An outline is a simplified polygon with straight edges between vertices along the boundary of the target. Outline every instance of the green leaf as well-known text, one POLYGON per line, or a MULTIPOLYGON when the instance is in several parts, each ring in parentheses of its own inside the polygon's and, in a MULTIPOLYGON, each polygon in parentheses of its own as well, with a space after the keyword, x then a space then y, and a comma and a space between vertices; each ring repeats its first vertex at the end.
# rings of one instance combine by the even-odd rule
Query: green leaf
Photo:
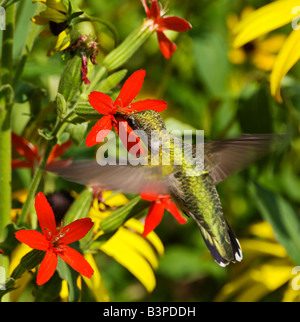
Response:
POLYGON ((99 247, 110 239, 116 232, 117 231, 114 231, 100 235, 97 239, 93 241, 89 248, 91 250, 96 249, 94 250, 99 249, 99 247))
POLYGON ((57 93, 56 99, 55 100, 57 108, 57 111, 60 118, 62 119, 66 116, 68 109, 66 101, 64 97, 61 93, 57 93))
POLYGON ((66 132, 70 134, 70 138, 72 142, 76 145, 80 145, 82 142, 84 138, 88 127, 88 123, 81 123, 77 124, 69 124, 67 128, 66 127, 66 132))
POLYGON ((76 220, 79 219, 87 217, 89 210, 90 209, 93 197, 93 191, 88 189, 85 189, 80 195, 79 199, 75 200, 68 211, 64 218, 64 224, 67 225, 76 220))
POLYGON ((11 276, 14 280, 18 279, 22 276, 25 271, 30 270, 34 268, 41 263, 45 255, 45 252, 40 250, 34 249, 31 251, 23 256, 19 264, 14 270, 11 275, 11 276))
POLYGON ((2 6, 6 9, 11 5, 21 0, 11 0, 5 1, 5 0, 1 2, 0 5, 1 6, 2 6), (3 6, 2 4, 3 2, 3 6))
POLYGON ((112 74, 108 77, 100 82, 98 86, 97 84, 97 90, 103 92, 108 92, 114 88, 123 80, 127 73, 127 69, 123 69, 112 74))
POLYGON ((38 129, 38 134, 48 141, 50 141, 54 138, 53 134, 49 129, 45 128, 46 129, 38 129))
POLYGON ((214 97, 219 97, 225 94, 226 90, 229 71, 229 65, 227 55, 226 44, 224 40, 220 37, 215 34, 211 33, 201 37, 202 38, 196 38, 194 42, 194 52, 196 67, 196 71, 201 79, 210 95, 214 97))
POLYGON ((76 104, 74 108, 76 114, 80 117, 86 120, 96 120, 100 119, 101 115, 91 106, 89 102, 80 102, 76 104))
POLYGON ((294 260, 295 264, 300 262, 300 217, 298 212, 284 199, 279 195, 271 191, 264 188, 257 184, 253 185, 249 188, 254 197, 257 206, 265 220, 270 223, 274 231, 276 238, 285 248, 289 255, 294 260))
POLYGON ((116 230, 122 225, 129 219, 138 214, 142 211, 149 207, 150 203, 144 200, 142 200, 140 196, 138 196, 133 199, 126 205, 120 208, 119 208, 115 211, 108 217, 103 220, 100 225, 101 229, 106 233, 111 232, 116 230))
POLYGON ((69 59, 64 68, 62 74, 61 78, 59 83, 58 92, 62 94, 67 102, 70 103, 76 100, 80 92, 80 88, 82 83, 81 72, 82 61, 80 56, 76 55, 75 56, 69 59))
POLYGON ((77 286, 77 279, 79 275, 79 273, 78 273, 73 269, 59 257, 58 256, 58 261, 57 270, 61 278, 67 281, 69 290, 69 295, 68 300, 71 302, 75 302, 79 300, 80 295, 80 291, 77 286))
POLYGON ((254 130, 257 133, 273 133, 272 121, 273 123, 271 112, 269 88, 263 87, 251 94, 250 97, 240 99, 238 105, 238 112, 237 114, 243 133, 253 133, 254 130))

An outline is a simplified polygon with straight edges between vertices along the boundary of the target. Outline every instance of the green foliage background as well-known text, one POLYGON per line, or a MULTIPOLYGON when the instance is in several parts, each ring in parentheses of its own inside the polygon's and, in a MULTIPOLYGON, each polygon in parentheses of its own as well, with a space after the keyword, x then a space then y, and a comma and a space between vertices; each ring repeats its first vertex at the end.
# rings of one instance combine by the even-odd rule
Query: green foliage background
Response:
MULTIPOLYGON (((192 24, 193 29, 186 33, 174 33, 178 49, 171 60, 165 60, 159 51, 155 34, 125 66, 130 74, 137 69, 145 69, 147 74, 141 96, 167 100, 169 108, 162 114, 170 129, 179 127, 186 128, 205 129, 205 140, 222 139, 238 136, 242 133, 288 133, 285 142, 273 153, 243 172, 232 176, 218 186, 226 218, 239 238, 250 237, 247 230, 250 224, 264 219, 271 223, 278 241, 285 247, 295 266, 300 264, 300 161, 299 121, 300 117, 300 71, 299 64, 295 66, 284 84, 283 92, 287 99, 284 104, 278 104, 269 94, 269 74, 258 70, 249 63, 236 66, 229 62, 230 35, 226 23, 226 17, 233 12, 238 14, 247 5, 259 7, 271 1, 217 0, 185 1, 173 0, 168 4, 170 14, 185 18, 192 24)), ((165 245, 165 254, 156 273, 157 286, 153 294, 147 294, 143 287, 126 269, 103 254, 97 258, 99 267, 112 301, 212 301, 226 282, 238 275, 237 264, 224 268, 218 267, 210 257, 196 225, 191 221, 181 227, 167 214, 156 231, 165 245)), ((25 93, 31 94, 35 88, 46 88, 48 92, 43 101, 44 105, 54 99, 59 78, 64 65, 59 53, 50 58, 46 56, 49 40, 38 38, 25 67, 19 94, 13 113, 13 130, 20 135, 27 125, 30 108, 25 93)), ((100 17, 113 23, 119 32, 119 41, 123 40, 131 31, 140 26, 146 15, 139 0, 83 0, 79 6, 89 14, 100 17)), ((14 52, 16 61, 20 55, 31 23, 29 19, 34 15, 36 8, 29 0, 19 2, 14 52)), ((97 25, 101 50, 100 59, 115 46, 111 34, 103 26, 97 25)), ((28 185, 30 178, 25 170, 14 171, 13 184, 14 191, 28 185)), ((93 155, 94 151, 82 145, 67 152, 75 158, 93 155)), ((81 187, 58 181, 56 189, 73 189, 80 191, 81 187)), ((261 300, 277 300, 281 298, 282 288, 271 293, 261 300)), ((288 26, 281 31, 290 33, 292 27, 288 26)))

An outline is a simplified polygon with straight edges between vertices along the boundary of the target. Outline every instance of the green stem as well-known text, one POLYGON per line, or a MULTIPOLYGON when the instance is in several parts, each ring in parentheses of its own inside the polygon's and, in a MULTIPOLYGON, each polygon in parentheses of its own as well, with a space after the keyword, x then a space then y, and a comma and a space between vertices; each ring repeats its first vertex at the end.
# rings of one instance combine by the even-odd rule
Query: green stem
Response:
MULTIPOLYGON (((41 181, 49 157, 56 142, 56 141, 57 140, 53 139, 46 143, 45 151, 38 167, 35 172, 34 176, 29 187, 28 195, 25 203, 24 203, 20 217, 18 219, 17 223, 19 226, 24 225, 26 221, 26 217, 29 213, 33 204, 34 199, 39 185, 41 181)), ((57 120, 56 124, 53 129, 52 134, 53 138, 55 138, 60 130, 65 124, 61 121, 57 120)))
POLYGON ((54 146, 54 145, 53 141, 47 141, 47 145, 43 156, 38 167, 35 172, 34 176, 29 187, 28 195, 26 201, 23 206, 21 215, 18 219, 17 224, 20 226, 24 225, 26 221, 26 216, 28 215, 33 204, 33 201, 35 197, 37 190, 43 175, 44 169, 47 163, 47 161, 49 157, 54 146))
MULTIPOLYGON (((2 48, 1 76, 0 105, 0 242, 5 238, 5 227, 10 223, 11 201, 11 113, 13 102, 11 85, 12 81, 13 55, 13 41, 15 21, 15 5, 12 5, 6 9, 6 29, 3 33, 2 48)), ((8 272, 9 260, 7 256, 0 256, 0 266, 4 268, 7 274, 8 272)))
POLYGON ((11 200, 11 120, 12 98, 7 93, 12 81, 11 75, 13 63, 12 57, 13 51, 14 18, 15 16, 15 5, 11 5, 6 12, 6 20, 7 24, 6 29, 3 33, 2 51, 1 82, 2 84, 0 100, 0 241, 3 239, 4 229, 6 225, 10 222, 11 200))
POLYGON ((130 34, 128 36, 122 43, 108 54, 104 59, 103 64, 107 69, 109 71, 115 70, 129 60, 134 54, 145 42, 152 34, 154 31, 148 23, 147 20, 141 27, 130 34))

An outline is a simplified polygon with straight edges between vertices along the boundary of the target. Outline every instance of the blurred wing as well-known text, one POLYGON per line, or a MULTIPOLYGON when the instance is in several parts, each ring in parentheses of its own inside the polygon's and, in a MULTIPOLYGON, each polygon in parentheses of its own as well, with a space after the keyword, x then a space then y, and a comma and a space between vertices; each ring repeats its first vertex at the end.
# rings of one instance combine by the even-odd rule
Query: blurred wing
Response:
POLYGON ((145 192, 163 194, 170 194, 165 183, 166 175, 165 177, 161 166, 154 167, 123 165, 118 164, 114 165, 99 165, 96 161, 88 160, 83 160, 81 161, 74 161, 69 165, 65 167, 47 166, 46 170, 57 174, 66 180, 93 187, 94 186, 98 186, 108 190, 119 190, 125 193, 136 193, 145 192))
POLYGON ((217 141, 207 142, 204 147, 205 151, 204 161, 205 163, 205 168, 209 173, 213 180, 214 184, 218 184, 232 174, 245 168, 255 161, 259 159, 269 152, 270 152, 273 141, 277 135, 267 134, 263 134, 259 135, 244 135, 240 138, 217 141))

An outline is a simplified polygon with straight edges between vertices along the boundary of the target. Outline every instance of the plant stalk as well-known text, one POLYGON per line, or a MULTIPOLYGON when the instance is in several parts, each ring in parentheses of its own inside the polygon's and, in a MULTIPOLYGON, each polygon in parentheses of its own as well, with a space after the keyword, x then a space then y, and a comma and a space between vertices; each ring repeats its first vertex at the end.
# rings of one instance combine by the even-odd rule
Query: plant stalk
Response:
MULTIPOLYGON (((13 41, 15 22, 15 3, 6 9, 6 30, 3 31, 2 48, 1 74, 0 105, 0 241, 3 241, 5 237, 5 227, 10 223, 11 209, 11 128, 11 112, 13 104, 13 98, 11 85, 12 81, 13 55, 13 41)), ((0 256, 0 267, 3 267, 7 275, 8 274, 9 260, 8 256, 0 256)), ((4 300, 8 300, 8 297, 4 296, 4 300)))

